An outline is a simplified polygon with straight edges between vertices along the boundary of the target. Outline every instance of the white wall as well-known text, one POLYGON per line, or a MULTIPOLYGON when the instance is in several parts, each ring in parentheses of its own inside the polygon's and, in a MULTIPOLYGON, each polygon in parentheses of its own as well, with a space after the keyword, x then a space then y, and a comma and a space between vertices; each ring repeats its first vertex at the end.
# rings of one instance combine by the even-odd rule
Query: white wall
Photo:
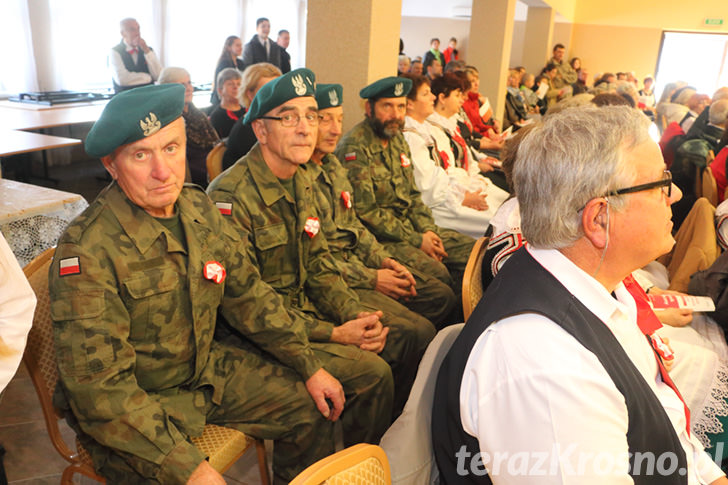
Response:
POLYGON ((440 39, 440 51, 446 50, 449 37, 455 37, 458 41, 459 59, 467 60, 467 52, 470 23, 469 19, 438 18, 405 16, 403 14, 400 29, 400 37, 404 43, 404 52, 411 58, 418 56, 423 56, 430 47, 430 39, 436 37, 440 39))

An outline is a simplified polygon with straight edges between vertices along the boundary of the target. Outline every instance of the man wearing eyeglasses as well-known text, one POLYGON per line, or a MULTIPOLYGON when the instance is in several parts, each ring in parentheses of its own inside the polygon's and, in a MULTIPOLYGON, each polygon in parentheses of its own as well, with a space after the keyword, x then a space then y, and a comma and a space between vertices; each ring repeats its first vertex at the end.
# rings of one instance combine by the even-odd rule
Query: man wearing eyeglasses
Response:
POLYGON ((648 136, 649 120, 640 112, 626 107, 616 106, 600 108, 590 107, 566 110, 540 121, 520 142, 512 176, 520 204, 521 228, 528 244, 511 256, 490 285, 483 298, 443 362, 438 377, 433 410, 433 434, 436 459, 444 483, 545 484, 728 484, 724 475, 690 431, 690 412, 662 363, 675 357, 655 332, 661 326, 641 288, 635 282, 630 273, 672 249, 673 243, 670 205, 682 196, 666 172, 659 147, 648 136))
POLYGON ((307 69, 297 69, 267 83, 257 92, 243 122, 251 124, 258 141, 247 155, 213 181, 208 188, 208 193, 226 219, 250 241, 248 252, 260 271, 262 278, 282 296, 287 309, 307 323, 304 329, 315 355, 322 361, 325 369, 342 383, 347 405, 341 415, 346 445, 362 442, 376 443, 390 423, 393 397, 393 380, 391 368, 379 355, 387 344, 388 328, 382 325, 383 313, 365 306, 343 280, 329 251, 316 207, 311 180, 305 172, 305 165, 311 158, 316 142, 318 119, 314 73, 307 69))

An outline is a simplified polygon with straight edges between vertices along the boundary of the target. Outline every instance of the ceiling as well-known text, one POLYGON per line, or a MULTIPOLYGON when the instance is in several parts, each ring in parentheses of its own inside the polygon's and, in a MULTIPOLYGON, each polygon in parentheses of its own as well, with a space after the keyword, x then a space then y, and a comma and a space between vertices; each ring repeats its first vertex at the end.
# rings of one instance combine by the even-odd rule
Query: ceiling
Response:
MULTIPOLYGON (((470 14, 472 9, 472 0, 402 0, 402 16, 410 16, 444 18, 470 18, 470 14)), ((548 7, 549 5, 542 0, 519 0, 516 2, 515 21, 525 21, 527 17, 528 7, 548 7)), ((555 22, 569 22, 557 12, 555 18, 555 22)))

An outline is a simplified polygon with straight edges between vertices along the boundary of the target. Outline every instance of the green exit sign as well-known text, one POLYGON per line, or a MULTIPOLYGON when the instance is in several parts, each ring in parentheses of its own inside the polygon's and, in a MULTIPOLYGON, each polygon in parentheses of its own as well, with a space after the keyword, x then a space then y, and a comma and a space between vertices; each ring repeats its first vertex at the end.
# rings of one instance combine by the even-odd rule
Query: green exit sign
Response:
POLYGON ((705 24, 708 25, 723 25, 724 21, 722 18, 706 18, 705 20, 705 24))

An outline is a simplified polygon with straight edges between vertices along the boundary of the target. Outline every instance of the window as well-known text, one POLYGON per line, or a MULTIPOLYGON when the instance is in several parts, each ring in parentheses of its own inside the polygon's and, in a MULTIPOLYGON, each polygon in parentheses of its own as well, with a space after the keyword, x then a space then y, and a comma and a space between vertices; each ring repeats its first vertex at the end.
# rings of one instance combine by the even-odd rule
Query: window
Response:
POLYGON ((0 9, 0 44, 5 47, 0 55, 0 93, 14 93, 38 90, 37 76, 34 62, 27 62, 34 58, 27 1, 23 0, 4 0, 0 9))

